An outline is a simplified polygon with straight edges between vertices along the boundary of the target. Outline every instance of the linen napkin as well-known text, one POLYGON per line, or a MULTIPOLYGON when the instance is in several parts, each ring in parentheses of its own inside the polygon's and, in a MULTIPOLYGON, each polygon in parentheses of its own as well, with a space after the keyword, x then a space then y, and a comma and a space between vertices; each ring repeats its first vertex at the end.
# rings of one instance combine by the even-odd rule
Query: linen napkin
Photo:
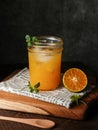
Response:
MULTIPOLYGON (((29 72, 28 68, 25 68, 23 69, 15 75, 9 79, 3 82, 0 82, 0 90, 2 90, 8 92, 22 95, 34 98, 40 100, 44 101, 58 105, 65 106, 63 107, 69 108, 70 108, 70 107, 73 102, 71 99, 71 96, 75 94, 75 93, 71 92, 68 90, 62 85, 57 89, 50 91, 40 91, 37 93, 30 93, 29 88, 25 87, 28 85, 29 77, 29 72)), ((77 93, 79 95, 82 97, 86 95, 92 91, 96 86, 92 84, 93 85, 91 85, 84 91, 77 93)))

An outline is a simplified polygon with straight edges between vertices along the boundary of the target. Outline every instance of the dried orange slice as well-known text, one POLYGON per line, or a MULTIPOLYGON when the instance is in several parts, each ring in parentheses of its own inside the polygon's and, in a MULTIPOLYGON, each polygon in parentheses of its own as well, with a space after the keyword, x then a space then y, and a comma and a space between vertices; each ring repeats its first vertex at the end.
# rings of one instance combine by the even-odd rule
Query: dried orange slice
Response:
POLYGON ((69 69, 64 73, 63 78, 63 83, 65 87, 69 90, 73 92, 79 92, 83 90, 85 88, 86 88, 88 81, 86 74, 80 69, 76 68, 71 68, 69 69))

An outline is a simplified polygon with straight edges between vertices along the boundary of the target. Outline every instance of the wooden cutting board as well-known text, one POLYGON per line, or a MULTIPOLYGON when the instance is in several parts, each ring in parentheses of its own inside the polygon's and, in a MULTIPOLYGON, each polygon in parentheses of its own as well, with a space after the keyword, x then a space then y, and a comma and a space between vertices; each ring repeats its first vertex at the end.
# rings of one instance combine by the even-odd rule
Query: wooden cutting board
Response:
MULTIPOLYGON (((20 95, 10 93, 2 91, 0 91, 0 109, 12 110, 17 111, 32 113, 47 115, 50 115, 60 117, 67 118, 71 119, 82 120, 86 118, 87 111, 94 106, 94 102, 98 100, 98 89, 94 89, 96 90, 92 90, 94 91, 90 93, 87 97, 83 98, 83 101, 87 104, 82 103, 79 105, 78 106, 76 105, 69 109, 65 108, 66 107, 61 106, 46 102, 42 101, 32 98, 20 95)), ((6 78, 4 79, 6 80, 11 77, 19 71, 16 71, 10 75, 6 78)))

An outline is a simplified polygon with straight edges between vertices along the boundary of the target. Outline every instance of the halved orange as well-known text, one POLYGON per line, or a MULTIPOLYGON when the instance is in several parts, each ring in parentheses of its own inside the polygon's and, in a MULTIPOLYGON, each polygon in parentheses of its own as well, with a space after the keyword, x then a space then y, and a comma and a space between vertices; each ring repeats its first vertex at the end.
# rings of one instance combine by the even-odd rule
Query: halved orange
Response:
POLYGON ((75 92, 79 92, 83 90, 85 88, 86 88, 88 81, 87 76, 81 69, 77 68, 71 68, 69 69, 64 73, 63 78, 63 83, 66 88, 70 91, 75 92))

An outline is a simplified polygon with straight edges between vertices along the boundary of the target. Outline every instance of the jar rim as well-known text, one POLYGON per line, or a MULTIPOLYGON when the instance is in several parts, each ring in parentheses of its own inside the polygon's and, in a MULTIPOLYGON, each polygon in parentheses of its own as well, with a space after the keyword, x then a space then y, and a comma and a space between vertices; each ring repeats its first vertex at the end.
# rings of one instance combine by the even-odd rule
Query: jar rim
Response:
POLYGON ((36 43, 38 42, 32 42, 32 46, 62 46, 63 45, 63 41, 62 38, 55 36, 36 36, 39 42, 39 44, 36 43))

